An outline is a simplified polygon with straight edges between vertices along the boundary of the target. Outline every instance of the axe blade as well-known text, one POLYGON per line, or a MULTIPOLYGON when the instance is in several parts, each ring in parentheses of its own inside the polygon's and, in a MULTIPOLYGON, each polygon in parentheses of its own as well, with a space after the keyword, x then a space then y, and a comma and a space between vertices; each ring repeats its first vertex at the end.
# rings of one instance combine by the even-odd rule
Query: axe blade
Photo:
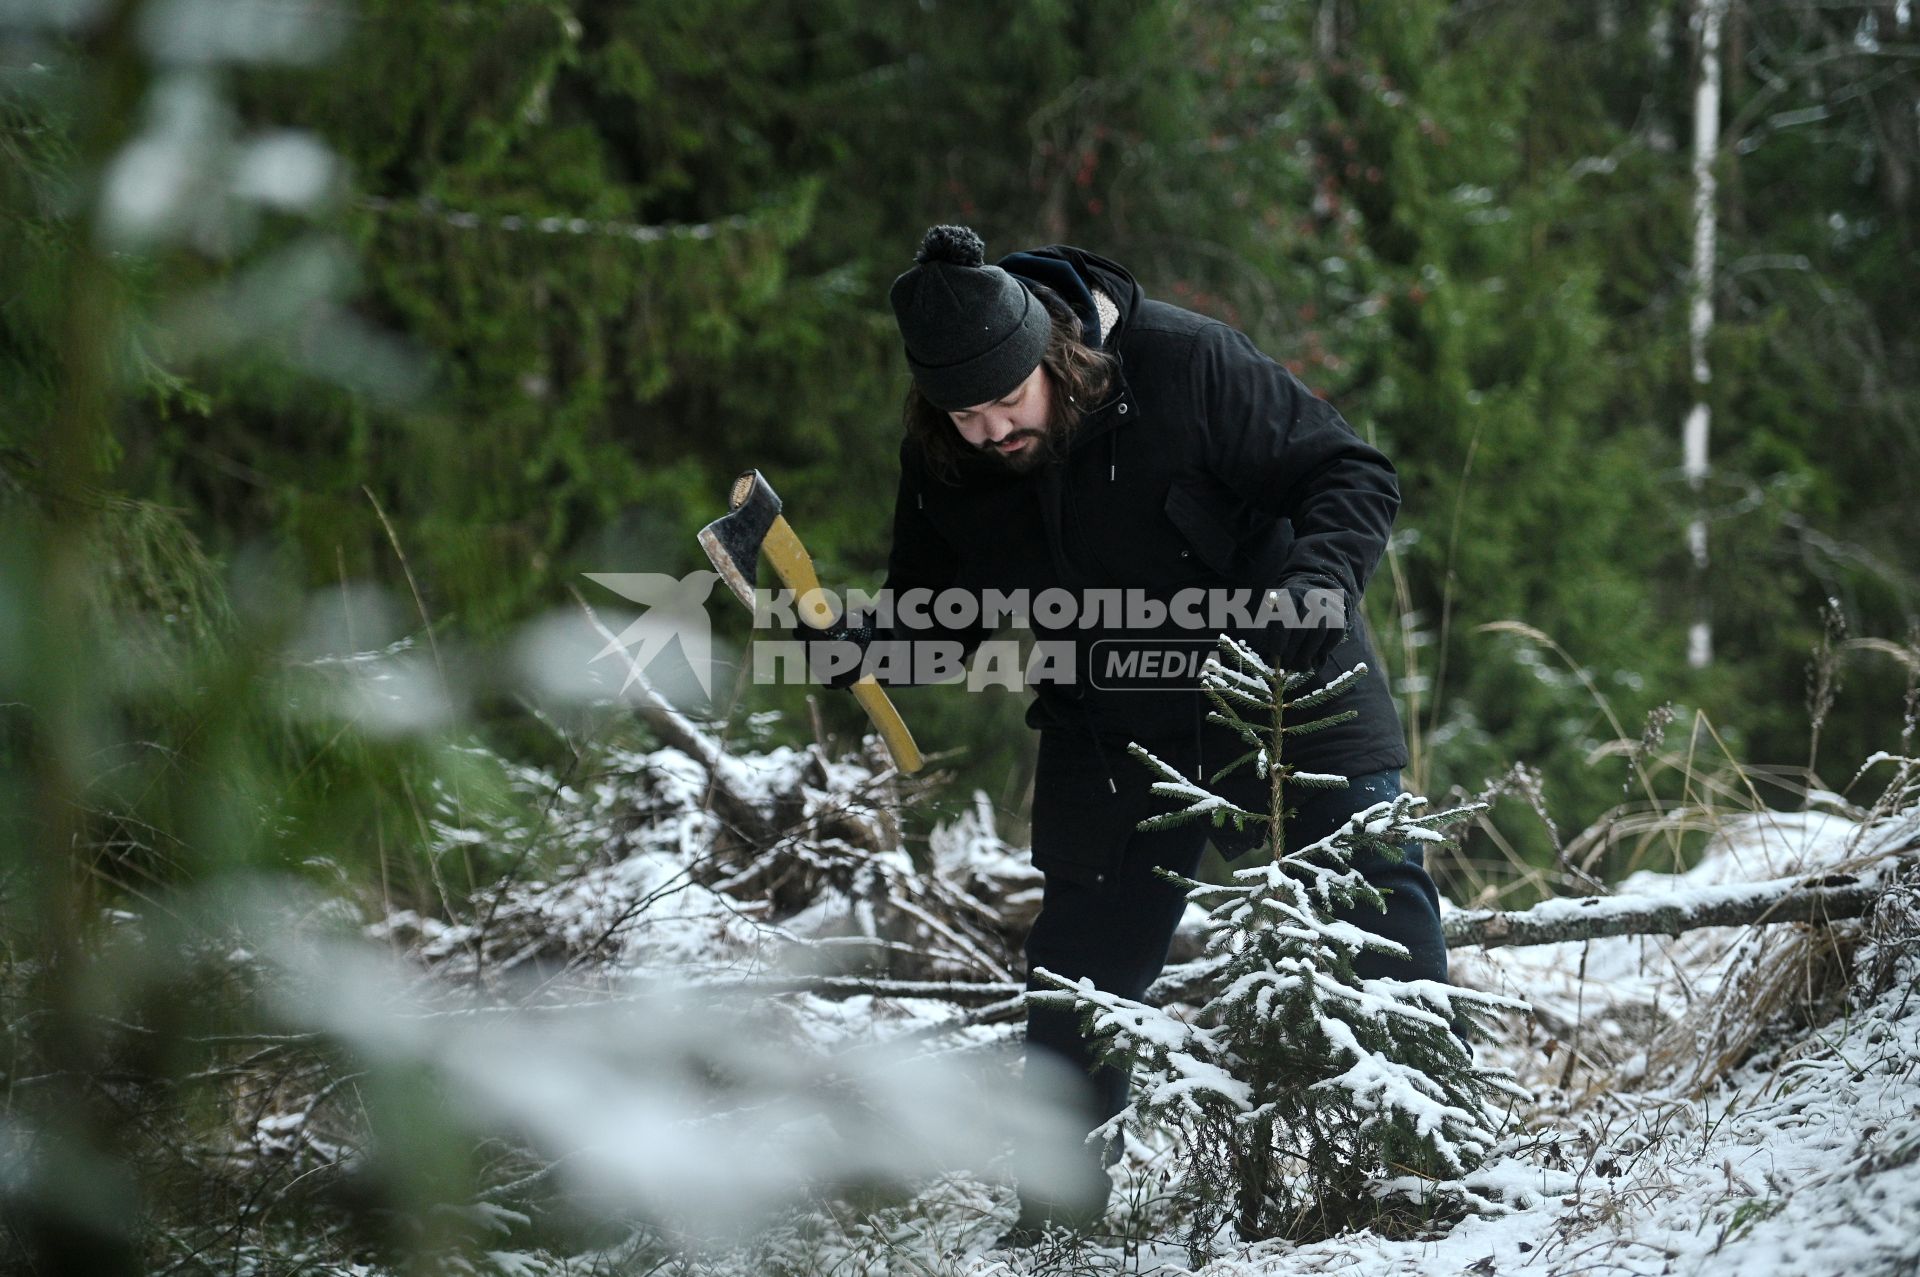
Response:
POLYGON ((699 531, 698 538, 714 568, 743 605, 751 609, 762 541, 783 509, 779 497, 757 469, 745 471, 734 481, 729 494, 729 512, 699 531))

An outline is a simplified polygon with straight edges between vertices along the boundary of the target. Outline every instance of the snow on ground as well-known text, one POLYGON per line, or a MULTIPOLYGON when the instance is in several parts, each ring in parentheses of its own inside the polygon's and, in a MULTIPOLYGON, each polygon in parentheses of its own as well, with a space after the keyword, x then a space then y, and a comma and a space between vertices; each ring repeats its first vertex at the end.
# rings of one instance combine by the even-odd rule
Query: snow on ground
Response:
MULTIPOLYGON (((1168 1215, 1164 1184, 1172 1152, 1133 1138, 1117 1176, 1112 1237, 1008 1253, 986 1253, 1011 1217, 1011 1182, 943 1176, 906 1204, 860 1211, 838 1198, 768 1224, 751 1240, 675 1262, 671 1271, 720 1275, 771 1273, 1014 1275, 1061 1272, 1199 1274, 1214 1277, 1301 1273, 1438 1274, 1911 1274, 1920 1270, 1920 890, 1910 877, 1888 886, 1888 902, 1836 954, 1841 994, 1796 1020, 1791 999, 1756 1010, 1759 1048, 1723 1077, 1688 1046, 1748 993, 1755 972, 1797 961, 1810 982, 1822 973, 1803 927, 1700 930, 1675 939, 1637 937, 1454 953, 1456 982, 1530 1000, 1537 1012, 1481 1051, 1483 1061, 1508 1066, 1537 1099, 1532 1111, 1515 1114, 1500 1158, 1464 1183, 1485 1209, 1413 1239, 1359 1233, 1307 1246, 1217 1239, 1212 1261, 1196 1265, 1168 1215)), ((628 760, 641 783, 558 795, 552 817, 584 858, 579 873, 505 892, 495 915, 511 919, 520 961, 547 945, 567 962, 614 978, 663 969, 715 977, 763 972, 798 939, 810 955, 836 937, 933 953, 940 977, 989 981, 994 963, 1017 965, 1018 922, 995 951, 985 930, 950 935, 938 911, 986 906, 1024 920, 1037 904, 1038 876, 997 833, 986 800, 934 835, 918 869, 903 849, 840 849, 810 881, 819 898, 775 907, 773 895, 729 897, 727 882, 695 871, 712 853, 719 826, 701 805, 698 766, 668 749, 628 760), (845 872, 865 856, 865 878, 845 872)), ((1914 844, 1916 810, 1817 810, 1731 819, 1697 865, 1679 874, 1637 873, 1614 888, 1621 895, 1672 897, 1713 887, 1820 871, 1914 844)), ((812 1052, 909 1039, 936 1055, 1010 1041, 1018 1026, 926 999, 788 994, 789 1020, 812 1052)), ((476 946, 473 932, 404 917, 379 929, 441 964, 476 946)), ((861 781, 816 770, 809 813, 861 781)), ((768 790, 798 785, 805 759, 784 757, 767 766, 768 790)), ((592 1257, 538 1255, 543 1271, 585 1272, 592 1257)))

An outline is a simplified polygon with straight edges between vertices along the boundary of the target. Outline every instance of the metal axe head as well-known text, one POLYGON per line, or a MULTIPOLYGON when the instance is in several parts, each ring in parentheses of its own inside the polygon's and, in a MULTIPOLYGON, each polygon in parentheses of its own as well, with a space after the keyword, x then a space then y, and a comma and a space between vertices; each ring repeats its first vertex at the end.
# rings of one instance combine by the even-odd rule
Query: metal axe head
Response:
POLYGON ((761 545, 782 509, 781 500, 757 469, 744 472, 732 484, 729 496, 729 512, 700 530, 698 537, 716 571, 745 606, 751 608, 761 545))

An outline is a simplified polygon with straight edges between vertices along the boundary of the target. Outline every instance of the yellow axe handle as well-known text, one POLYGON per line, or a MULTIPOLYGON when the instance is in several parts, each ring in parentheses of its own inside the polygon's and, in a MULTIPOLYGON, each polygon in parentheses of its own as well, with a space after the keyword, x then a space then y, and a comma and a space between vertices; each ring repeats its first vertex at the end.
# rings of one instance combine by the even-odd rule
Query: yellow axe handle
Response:
MULTIPOLYGON (((812 559, 783 516, 776 516, 761 543, 761 554, 771 562, 781 582, 795 594, 803 619, 817 628, 825 628, 836 619, 823 597, 812 559)), ((921 770, 925 762, 908 729, 886 693, 871 675, 864 675, 849 688, 878 731, 900 773, 911 775, 921 770)))

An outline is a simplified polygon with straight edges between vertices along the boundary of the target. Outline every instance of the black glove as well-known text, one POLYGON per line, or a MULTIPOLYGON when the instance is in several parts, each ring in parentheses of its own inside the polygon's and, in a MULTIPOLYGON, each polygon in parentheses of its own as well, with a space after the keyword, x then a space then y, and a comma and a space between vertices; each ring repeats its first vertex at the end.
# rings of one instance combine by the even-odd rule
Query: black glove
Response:
POLYGON ((794 639, 806 645, 808 676, 831 688, 844 690, 860 679, 865 672, 863 660, 866 650, 875 639, 875 626, 870 623, 851 623, 843 616, 824 629, 813 626, 803 620, 797 623, 792 632, 794 639))
POLYGON ((1282 585, 1269 592, 1284 591, 1292 596, 1291 616, 1299 623, 1292 625, 1286 624, 1289 609, 1282 605, 1278 616, 1243 640, 1272 665, 1289 673, 1316 672, 1345 637, 1348 629, 1342 624, 1328 624, 1328 620, 1345 620, 1342 616, 1329 617, 1324 606, 1316 607, 1306 598, 1308 587, 1282 585))
POLYGON ((1272 658, 1272 663, 1278 668, 1293 672, 1315 672, 1330 658, 1334 650, 1345 637, 1346 630, 1322 626, 1281 630, 1282 640, 1272 658))

